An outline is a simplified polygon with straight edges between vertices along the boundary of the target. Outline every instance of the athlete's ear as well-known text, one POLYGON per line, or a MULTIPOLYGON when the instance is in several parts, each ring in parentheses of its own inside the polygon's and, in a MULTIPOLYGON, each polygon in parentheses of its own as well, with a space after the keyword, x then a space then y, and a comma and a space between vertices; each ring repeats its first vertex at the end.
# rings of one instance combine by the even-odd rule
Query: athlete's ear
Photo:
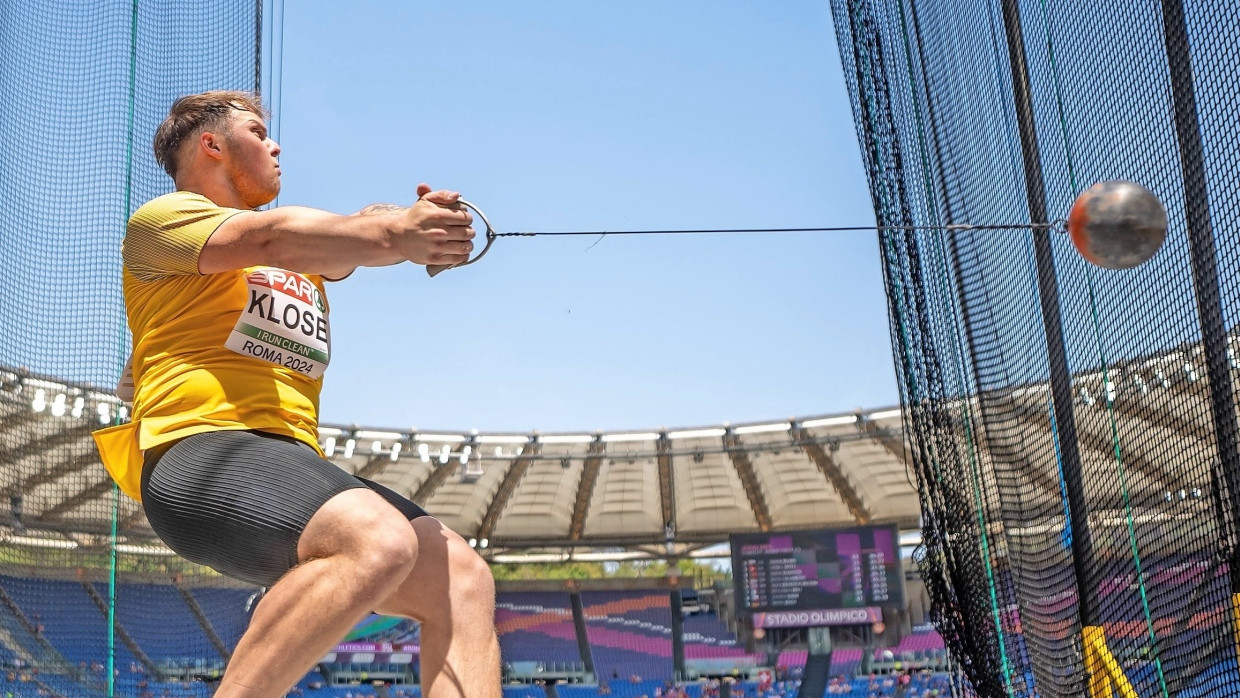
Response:
POLYGON ((208 131, 204 131, 199 135, 198 142, 199 147, 208 157, 219 160, 223 158, 222 148, 224 139, 223 134, 208 131))

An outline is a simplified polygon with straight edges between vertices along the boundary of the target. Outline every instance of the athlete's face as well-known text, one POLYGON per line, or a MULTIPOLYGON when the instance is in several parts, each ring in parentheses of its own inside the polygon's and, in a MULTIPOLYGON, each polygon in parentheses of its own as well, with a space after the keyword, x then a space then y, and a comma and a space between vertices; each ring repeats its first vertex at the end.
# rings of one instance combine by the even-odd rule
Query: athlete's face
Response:
POLYGON ((229 152, 226 162, 231 180, 247 206, 254 208, 267 204, 274 199, 280 190, 279 145, 269 137, 266 126, 260 116, 248 111, 237 110, 232 112, 231 129, 225 138, 229 152))

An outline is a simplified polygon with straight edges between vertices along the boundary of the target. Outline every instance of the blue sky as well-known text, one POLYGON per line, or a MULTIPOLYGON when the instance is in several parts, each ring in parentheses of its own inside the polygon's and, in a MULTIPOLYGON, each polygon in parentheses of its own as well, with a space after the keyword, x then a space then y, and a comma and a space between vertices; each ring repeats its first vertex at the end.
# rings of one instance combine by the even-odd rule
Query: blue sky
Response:
MULTIPOLYGON (((410 203, 418 181, 456 190, 483 209, 499 231, 867 225, 873 220, 827 2, 786 0, 776 3, 701 1, 409 3, 296 0, 285 7, 282 85, 277 116, 285 184, 279 201, 349 213, 375 201, 410 203)), ((670 427, 760 420, 887 406, 897 403, 876 239, 873 233, 685 236, 588 237, 500 239, 484 262, 430 279, 414 265, 364 270, 330 289, 334 351, 322 398, 322 421, 392 427, 547 431, 670 427)))

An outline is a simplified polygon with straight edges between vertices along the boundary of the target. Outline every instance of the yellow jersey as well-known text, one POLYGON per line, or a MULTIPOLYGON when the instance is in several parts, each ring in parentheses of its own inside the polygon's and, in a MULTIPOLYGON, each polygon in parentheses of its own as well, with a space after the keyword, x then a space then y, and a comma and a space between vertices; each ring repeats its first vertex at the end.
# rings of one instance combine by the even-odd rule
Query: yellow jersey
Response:
POLYGON ((150 200, 130 217, 122 247, 123 294, 133 342, 132 365, 134 389, 131 423, 96 431, 94 437, 105 466, 124 493, 139 500, 143 450, 206 431, 254 429, 295 437, 318 450, 318 405, 323 373, 330 359, 329 311, 322 277, 267 267, 254 267, 207 275, 198 272, 198 256, 210 237, 223 222, 244 210, 218 206, 201 194, 179 191, 150 200))

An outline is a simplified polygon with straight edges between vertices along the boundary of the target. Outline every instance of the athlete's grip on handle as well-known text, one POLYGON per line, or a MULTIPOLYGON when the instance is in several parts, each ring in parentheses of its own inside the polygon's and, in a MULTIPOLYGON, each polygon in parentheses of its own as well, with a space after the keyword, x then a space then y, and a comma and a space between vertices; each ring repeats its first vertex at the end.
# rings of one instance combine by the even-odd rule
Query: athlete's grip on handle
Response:
POLYGON ((480 252, 471 259, 451 265, 425 265, 428 274, 431 278, 448 269, 469 265, 481 259, 489 250, 496 237, 496 233, 483 213, 474 205, 463 199, 458 199, 457 203, 468 208, 475 214, 476 218, 481 220, 485 228, 486 243, 480 252))

